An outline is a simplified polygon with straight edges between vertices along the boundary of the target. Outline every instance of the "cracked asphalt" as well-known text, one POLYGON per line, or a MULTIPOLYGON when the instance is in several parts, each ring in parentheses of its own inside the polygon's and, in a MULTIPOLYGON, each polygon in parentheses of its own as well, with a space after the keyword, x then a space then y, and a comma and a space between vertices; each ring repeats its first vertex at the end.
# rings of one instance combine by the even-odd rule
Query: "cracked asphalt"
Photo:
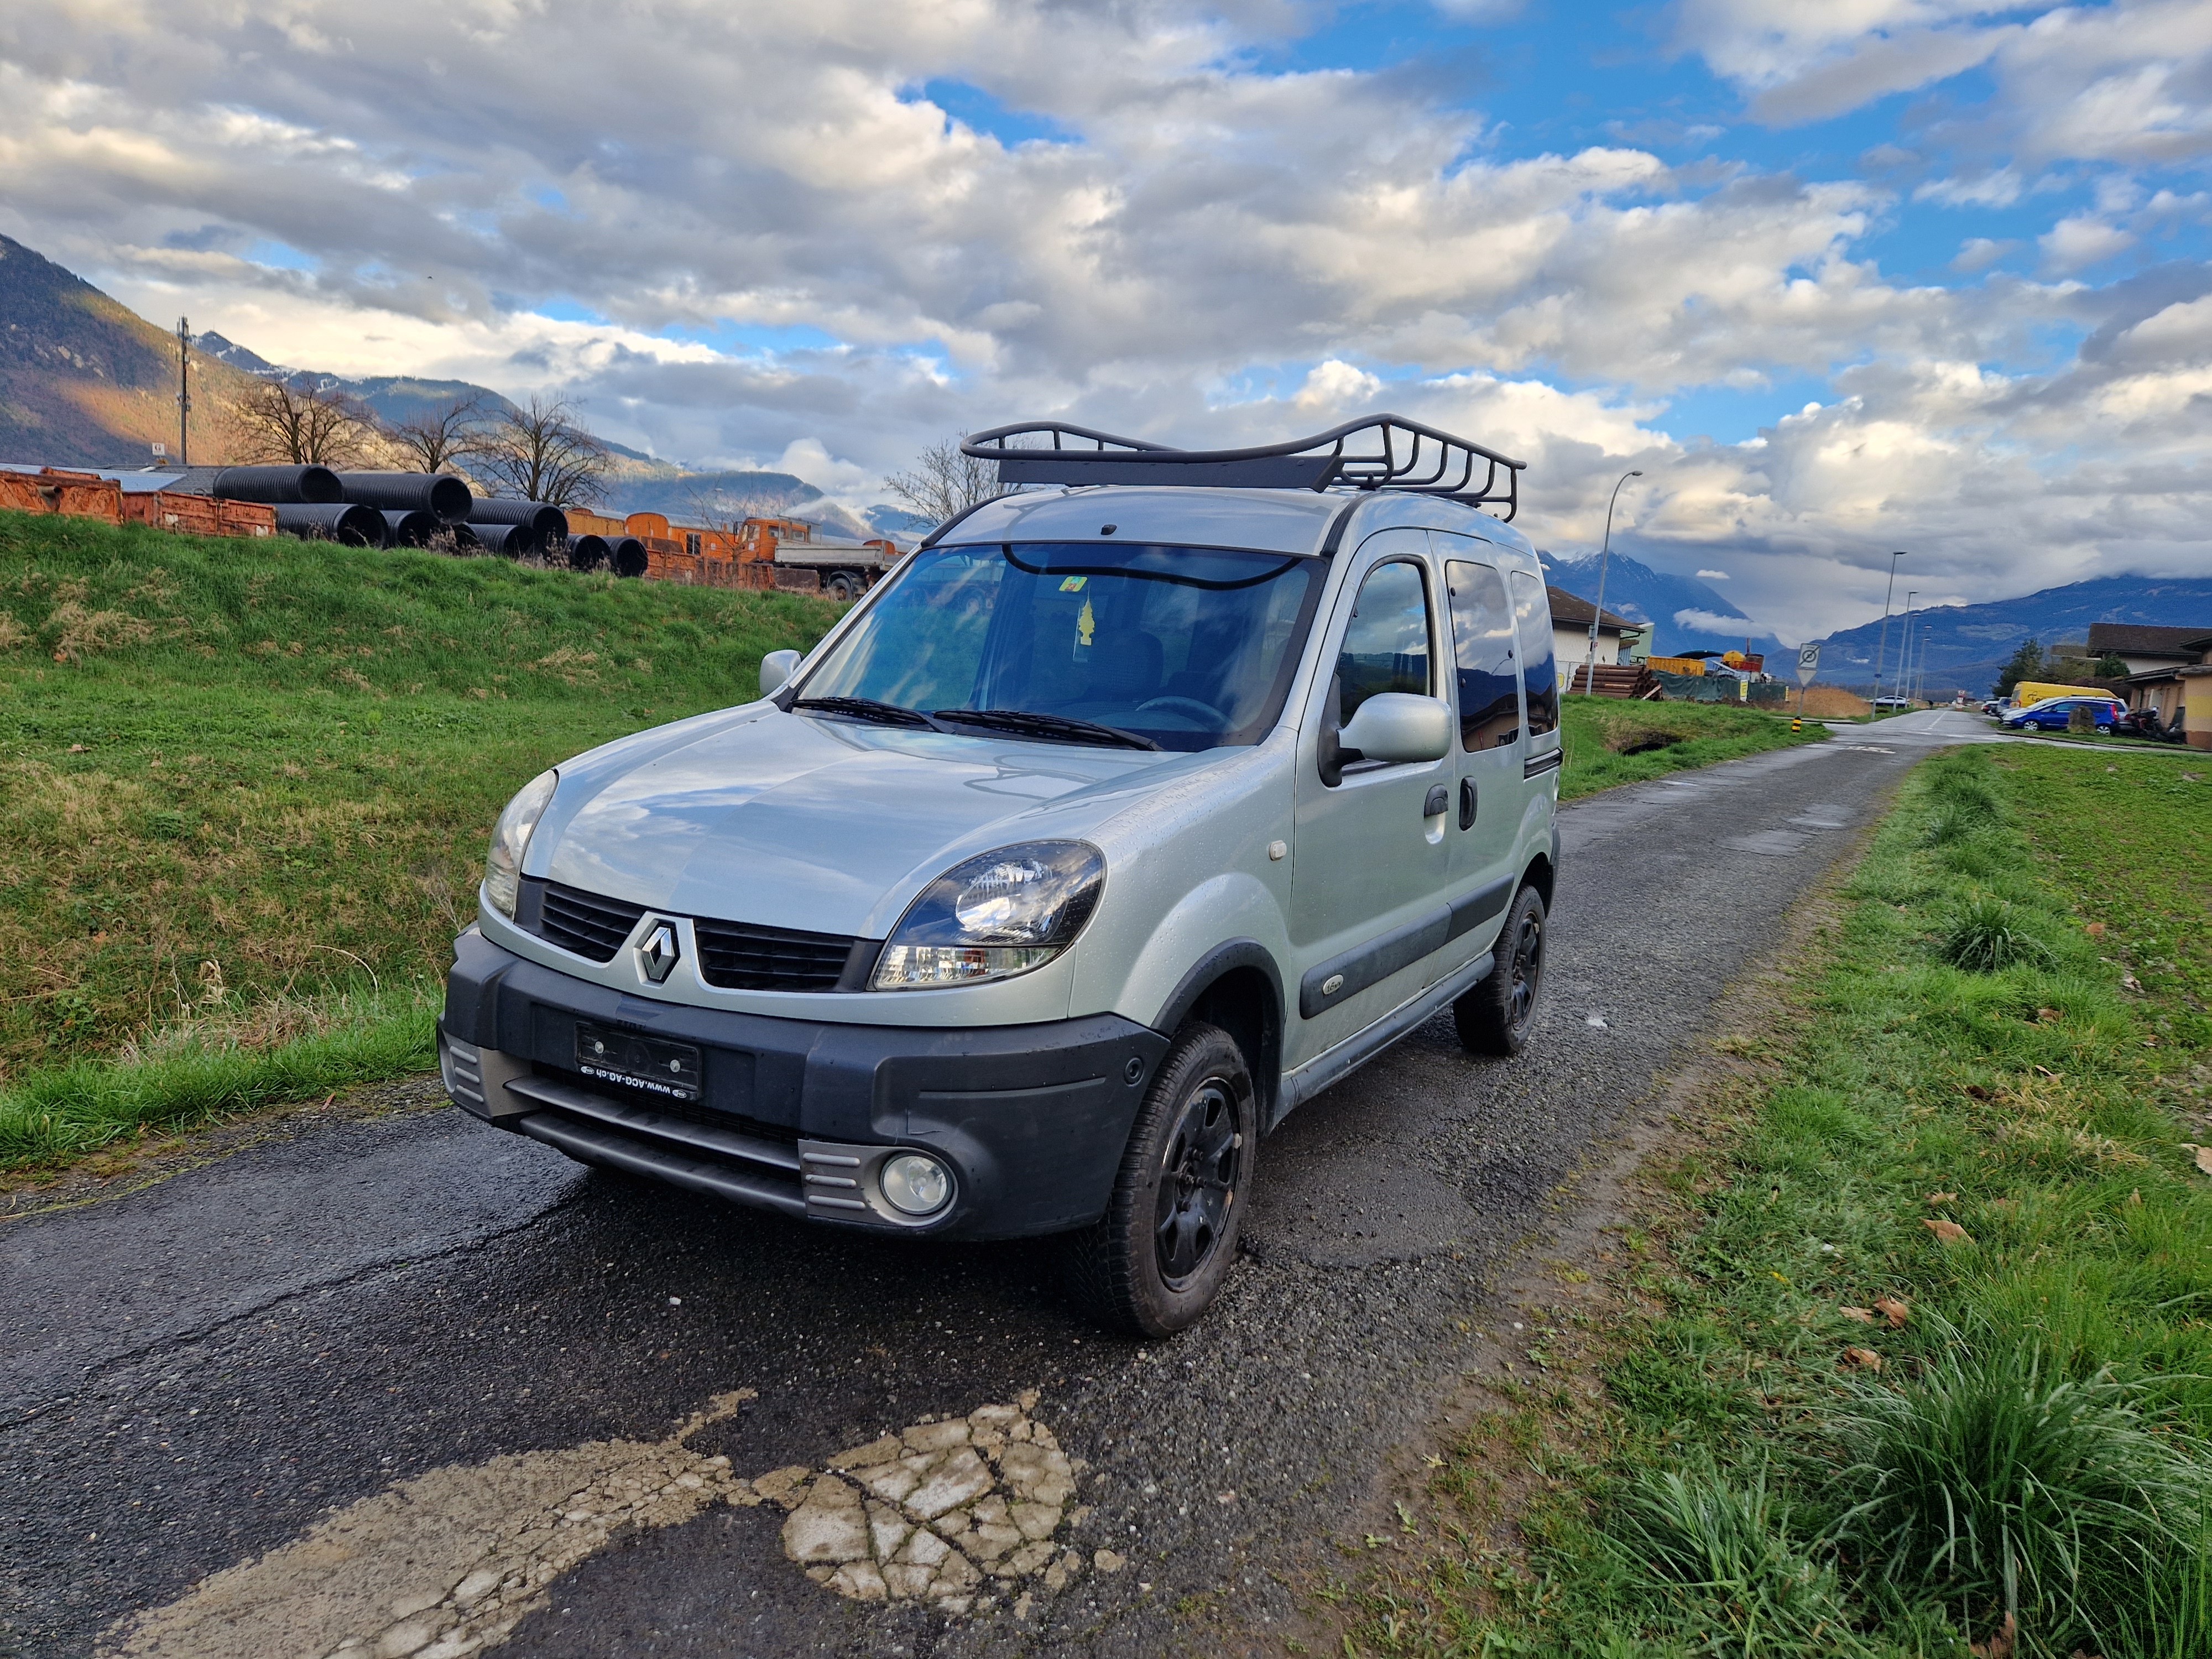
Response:
POLYGON ((1983 720, 1939 711, 1840 732, 1834 740, 1615 791, 1565 808, 1563 868, 1539 1036, 1517 1061, 1475 1061, 1438 1020, 1297 1113, 1263 1146, 1246 1255, 1210 1318, 1176 1340, 1150 1346, 1099 1335, 1064 1304, 1049 1244, 893 1247, 609 1178, 447 1109, 304 1127, 140 1192, 0 1226, 0 1652, 82 1655, 125 1617, 174 1601, 205 1577, 289 1543, 329 1512, 442 1467, 616 1440, 654 1443, 727 1390, 754 1395, 688 1443, 744 1476, 823 1459, 901 1425, 1040 1391, 1037 1414, 1086 1465, 1075 1545, 1127 1555, 1125 1571, 1083 1574, 1018 1619, 1006 1608, 952 1620, 914 1603, 852 1602, 823 1589, 783 1557, 775 1506, 717 1507, 678 1526, 626 1531, 560 1577, 501 1651, 520 1654, 1147 1655, 1212 1645, 1192 1618, 1263 1633, 1295 1617, 1282 1564, 1359 1515, 1389 1449, 1421 1431, 1461 1374, 1493 1279, 1576 1169, 1605 1156, 1702 1027, 1736 959, 1758 956, 1906 769, 1942 744, 1987 738, 1983 720))

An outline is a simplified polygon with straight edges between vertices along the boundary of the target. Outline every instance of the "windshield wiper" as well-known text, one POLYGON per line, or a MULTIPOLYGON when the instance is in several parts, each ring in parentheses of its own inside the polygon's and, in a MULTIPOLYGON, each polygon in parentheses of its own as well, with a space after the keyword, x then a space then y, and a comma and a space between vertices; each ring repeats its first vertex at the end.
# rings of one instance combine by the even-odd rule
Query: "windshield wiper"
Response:
POLYGON ((969 724, 1036 738, 1159 751, 1160 744, 1138 734, 1101 723, 1073 717, 1011 709, 982 709, 946 708, 933 711, 930 718, 939 722, 969 724))
POLYGON ((871 722, 908 728, 939 729, 933 719, 920 711, 870 698, 842 696, 795 699, 791 706, 794 709, 836 714, 871 722))

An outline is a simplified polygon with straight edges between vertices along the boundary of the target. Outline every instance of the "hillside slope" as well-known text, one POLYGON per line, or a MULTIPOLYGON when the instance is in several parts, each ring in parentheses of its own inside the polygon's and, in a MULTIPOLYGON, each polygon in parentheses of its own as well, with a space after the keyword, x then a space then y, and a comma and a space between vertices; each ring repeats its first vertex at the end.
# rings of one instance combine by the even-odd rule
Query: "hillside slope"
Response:
MULTIPOLYGON (((2212 580, 2115 575, 2079 582, 2002 600, 1923 611, 1913 618, 1914 635, 1925 637, 1925 689, 1941 698, 1963 689, 1971 696, 1985 696, 1996 674, 2021 641, 2033 636, 2046 648, 2063 641, 2082 641, 2091 623, 2101 622, 2203 627, 2212 635, 2212 580)), ((1824 642, 1820 678, 1861 687, 1871 684, 1883 631, 1879 621, 1837 633, 1824 642)), ((1904 641, 1902 618, 1893 616, 1889 625, 1885 681, 1894 676, 1904 641)))
MULTIPOLYGON (((174 453, 178 434, 175 338, 32 249, 0 235, 0 460, 93 466, 146 465, 151 441, 166 441, 174 453)), ((251 381, 242 369, 194 351, 195 441, 205 435, 203 459, 215 457, 224 410, 251 381)))
POLYGON ((625 732, 754 698, 763 652, 810 644, 837 615, 828 601, 525 568, 508 562, 276 539, 252 544, 0 511, 0 1088, 41 1066, 198 1040, 257 1048, 325 1028, 342 995, 392 994, 434 984, 472 901, 491 821, 512 791, 545 766, 625 732))

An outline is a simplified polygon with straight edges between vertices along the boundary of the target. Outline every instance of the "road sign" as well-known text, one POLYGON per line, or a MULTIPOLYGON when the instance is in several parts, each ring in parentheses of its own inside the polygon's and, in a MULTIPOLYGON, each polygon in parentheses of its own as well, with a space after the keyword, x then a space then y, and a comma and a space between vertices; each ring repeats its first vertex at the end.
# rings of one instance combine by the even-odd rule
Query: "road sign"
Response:
POLYGON ((1817 674, 1820 652, 1820 641, 1814 641, 1803 644, 1799 649, 1796 675, 1802 686, 1808 686, 1817 674))

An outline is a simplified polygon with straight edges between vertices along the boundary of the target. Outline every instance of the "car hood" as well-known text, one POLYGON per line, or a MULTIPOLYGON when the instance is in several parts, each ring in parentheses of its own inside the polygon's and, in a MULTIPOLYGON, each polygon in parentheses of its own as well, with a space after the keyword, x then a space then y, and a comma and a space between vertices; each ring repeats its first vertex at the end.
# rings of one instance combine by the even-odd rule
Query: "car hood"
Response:
POLYGON ((1207 763, 1206 756, 1084 747, 882 727, 771 710, 736 721, 708 720, 629 740, 562 768, 562 787, 529 845, 524 872, 586 890, 675 912, 832 933, 883 937, 922 885, 963 857, 1018 840, 1075 836, 1127 805, 1133 794, 1207 763))

